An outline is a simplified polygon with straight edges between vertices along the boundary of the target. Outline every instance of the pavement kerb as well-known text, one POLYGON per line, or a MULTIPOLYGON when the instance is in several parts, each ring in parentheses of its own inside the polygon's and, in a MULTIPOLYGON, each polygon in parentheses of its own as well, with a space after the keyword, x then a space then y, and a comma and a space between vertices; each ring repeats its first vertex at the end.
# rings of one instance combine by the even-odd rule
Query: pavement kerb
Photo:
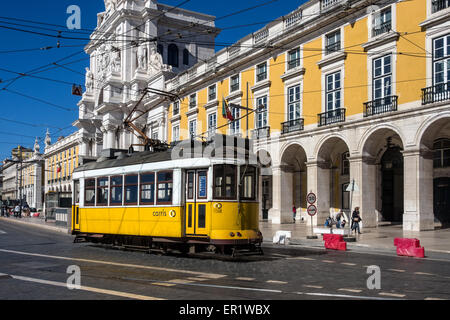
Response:
POLYGON ((0 221, 8 222, 13 223, 26 225, 30 226, 44 229, 56 232, 64 233, 65 234, 69 234, 68 229, 63 227, 53 226, 48 225, 35 222, 32 222, 24 220, 19 220, 15 218, 12 217, 8 218, 0 217, 0 221))

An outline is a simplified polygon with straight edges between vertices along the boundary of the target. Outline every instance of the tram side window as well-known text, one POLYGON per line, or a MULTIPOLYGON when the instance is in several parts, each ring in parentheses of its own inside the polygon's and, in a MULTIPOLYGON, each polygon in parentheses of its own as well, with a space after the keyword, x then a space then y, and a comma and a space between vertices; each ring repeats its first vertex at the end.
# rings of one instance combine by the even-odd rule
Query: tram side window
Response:
POLYGON ((74 180, 74 204, 76 204, 76 205, 80 203, 80 184, 79 180, 74 180))
POLYGON ((158 185, 157 200, 158 204, 168 204, 172 203, 173 180, 173 173, 171 172, 161 172, 157 174, 158 181, 158 185))
POLYGON ((240 182, 241 184, 240 195, 241 199, 246 200, 256 200, 256 169, 255 167, 247 166, 242 166, 241 169, 241 178, 240 182))
POLYGON ((115 177, 111 177, 111 187, 110 204, 115 206, 120 205, 122 205, 122 201, 123 197, 122 192, 123 194, 122 186, 123 188, 123 177, 121 176, 113 176, 115 177))
POLYGON ((215 165, 214 168, 214 198, 218 199, 231 200, 236 200, 236 166, 232 165, 215 165))
POLYGON ((132 205, 136 205, 137 203, 138 189, 138 176, 136 175, 130 175, 125 177, 125 204, 132 205))
POLYGON ((85 205, 88 206, 94 206, 95 204, 95 179, 86 179, 85 182, 85 205))
POLYGON ((187 199, 193 199, 194 197, 194 176, 195 176, 194 172, 189 172, 188 175, 187 180, 188 178, 187 188, 188 190, 187 195, 187 199))
POLYGON ((140 203, 145 205, 154 204, 154 194, 155 174, 153 173, 148 173, 150 174, 145 174, 141 175, 140 194, 140 203))
POLYGON ((108 205, 108 183, 109 179, 107 178, 98 178, 97 181, 97 196, 96 194, 97 203, 95 203, 99 206, 104 206, 108 205))

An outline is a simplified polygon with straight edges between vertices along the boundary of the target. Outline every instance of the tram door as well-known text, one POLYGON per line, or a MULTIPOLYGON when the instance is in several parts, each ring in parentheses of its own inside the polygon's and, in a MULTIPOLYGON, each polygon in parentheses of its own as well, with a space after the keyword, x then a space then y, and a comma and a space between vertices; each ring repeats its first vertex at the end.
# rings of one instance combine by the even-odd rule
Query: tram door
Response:
POLYGON ((72 228, 75 232, 80 230, 80 225, 79 204, 80 183, 78 180, 75 180, 74 183, 73 195, 72 218, 72 228))
POLYGON ((207 211, 208 199, 207 201, 208 179, 208 170, 192 170, 186 172, 186 215, 185 219, 186 223, 186 235, 189 236, 205 237, 209 236, 209 232, 210 218, 207 211))

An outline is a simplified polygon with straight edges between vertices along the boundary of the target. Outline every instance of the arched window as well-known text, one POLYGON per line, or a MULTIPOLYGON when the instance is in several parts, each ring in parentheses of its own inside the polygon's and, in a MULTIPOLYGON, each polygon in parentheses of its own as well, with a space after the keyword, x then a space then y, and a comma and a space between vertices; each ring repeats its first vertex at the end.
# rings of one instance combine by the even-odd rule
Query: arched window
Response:
POLYGON ((189 65, 189 56, 190 54, 188 49, 184 49, 183 52, 183 64, 185 65, 189 65))
POLYGON ((170 44, 168 48, 168 64, 174 67, 178 67, 179 65, 179 54, 178 47, 174 44, 170 44))
POLYGON ((450 139, 448 139, 442 138, 444 139, 439 139, 434 142, 433 151, 433 160, 434 168, 439 168, 450 167, 450 139))

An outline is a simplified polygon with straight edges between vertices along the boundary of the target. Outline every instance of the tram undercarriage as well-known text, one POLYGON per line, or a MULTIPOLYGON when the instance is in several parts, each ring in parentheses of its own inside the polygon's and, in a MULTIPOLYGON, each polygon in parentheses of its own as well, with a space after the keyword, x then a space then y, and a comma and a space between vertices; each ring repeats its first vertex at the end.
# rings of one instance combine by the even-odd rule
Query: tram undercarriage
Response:
POLYGON ((228 256, 235 257, 247 255, 264 255, 261 245, 263 239, 245 240, 212 241, 209 239, 186 238, 176 239, 167 239, 163 238, 143 237, 118 235, 84 234, 77 234, 73 243, 82 243, 86 242, 108 246, 117 249, 137 251, 162 254, 180 254, 185 255, 203 253, 210 253, 219 256, 228 256))

